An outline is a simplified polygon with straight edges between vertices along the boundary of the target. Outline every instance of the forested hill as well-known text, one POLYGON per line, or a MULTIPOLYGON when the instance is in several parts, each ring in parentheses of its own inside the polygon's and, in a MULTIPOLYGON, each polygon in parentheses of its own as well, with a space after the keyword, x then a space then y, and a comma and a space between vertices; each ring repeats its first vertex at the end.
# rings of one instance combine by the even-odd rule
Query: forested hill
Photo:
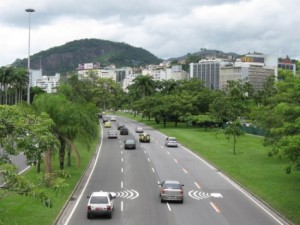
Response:
MULTIPOLYGON (((128 44, 97 39, 83 39, 81 40, 76 40, 65 44, 61 46, 51 48, 45 51, 40 52, 31 56, 31 69, 36 69, 43 68, 43 75, 53 75, 57 73, 65 74, 63 73, 74 71, 78 66, 78 64, 94 62, 92 63, 100 62, 101 66, 107 66, 113 64, 118 67, 127 66, 133 67, 134 66, 140 66, 150 64, 159 64, 162 60, 143 48, 134 47, 128 44)), ((13 65, 18 66, 27 67, 27 58, 20 60, 16 60, 13 65)))

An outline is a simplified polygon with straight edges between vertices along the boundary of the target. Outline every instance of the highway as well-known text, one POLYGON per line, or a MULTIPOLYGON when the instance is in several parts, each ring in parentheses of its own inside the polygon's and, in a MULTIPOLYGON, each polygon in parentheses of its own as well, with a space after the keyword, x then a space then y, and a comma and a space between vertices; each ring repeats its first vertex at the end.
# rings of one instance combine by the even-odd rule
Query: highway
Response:
MULTIPOLYGON (((177 148, 164 147, 165 136, 159 132, 129 119, 117 117, 117 121, 125 124, 129 130, 129 135, 119 135, 117 139, 107 139, 108 128, 103 128, 102 142, 99 148, 95 164, 88 179, 86 184, 82 187, 80 196, 76 199, 76 203, 63 223, 56 224, 73 225, 93 224, 132 225, 215 225, 283 225, 288 224, 215 168, 181 145, 177 148), (96 218, 88 220, 86 214, 87 197, 91 192, 99 190, 116 192, 115 210, 111 219, 103 217, 96 218), (171 179, 180 180, 184 185, 184 203, 160 203, 158 183, 165 179, 171 179), (138 134, 134 132, 137 125, 142 126, 145 132, 151 134, 151 143, 138 143, 138 134), (137 142, 137 150, 124 150, 123 142, 127 137, 133 137, 137 142)), ((112 122, 112 126, 116 129, 116 122, 112 122)))

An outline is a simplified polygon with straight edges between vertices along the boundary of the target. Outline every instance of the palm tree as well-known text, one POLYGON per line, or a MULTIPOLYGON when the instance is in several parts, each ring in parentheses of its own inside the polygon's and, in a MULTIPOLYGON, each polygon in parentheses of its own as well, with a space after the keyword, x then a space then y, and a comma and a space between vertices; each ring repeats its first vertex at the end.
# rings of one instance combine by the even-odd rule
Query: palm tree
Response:
POLYGON ((8 89, 11 79, 11 78, 13 75, 13 67, 1 67, 0 70, 0 80, 2 88, 1 89, 3 90, 4 94, 4 104, 7 104, 8 102, 8 89))
POLYGON ((16 88, 15 89, 15 103, 22 101, 23 97, 23 91, 26 86, 27 88, 28 82, 28 72, 26 69, 22 68, 15 68, 13 74, 11 81, 12 87, 16 88))
POLYGON ((134 82, 133 84, 129 86, 129 90, 134 92, 134 93, 138 94, 137 99, 143 98, 146 96, 150 96, 154 94, 155 92, 156 84, 152 77, 148 75, 144 76, 143 75, 139 75, 133 80, 134 82))
POLYGON ((33 104, 37 111, 42 112, 48 113, 55 124, 53 130, 59 140, 61 145, 59 152, 59 157, 60 169, 64 169, 64 162, 66 150, 67 146, 71 146, 71 150, 75 151, 77 156, 78 164, 80 161, 80 156, 77 150, 75 143, 75 139, 81 140, 82 143, 85 143, 88 148, 90 147, 91 140, 94 139, 98 132, 98 127, 95 118, 97 111, 95 107, 87 104, 79 104, 69 101, 64 95, 60 94, 42 94, 37 96, 34 100, 33 104))

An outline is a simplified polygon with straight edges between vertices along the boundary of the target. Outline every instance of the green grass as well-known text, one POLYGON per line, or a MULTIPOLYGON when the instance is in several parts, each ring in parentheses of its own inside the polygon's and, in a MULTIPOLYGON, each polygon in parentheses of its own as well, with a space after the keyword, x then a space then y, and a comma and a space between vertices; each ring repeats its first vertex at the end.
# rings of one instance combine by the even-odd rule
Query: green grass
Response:
POLYGON ((235 156, 233 153, 233 142, 226 139, 224 133, 219 130, 206 130, 201 128, 187 127, 186 124, 179 124, 176 128, 173 123, 168 123, 165 129, 162 124, 156 124, 151 120, 143 119, 140 117, 122 113, 120 115, 125 116, 151 126, 156 129, 167 135, 176 137, 180 143, 187 147, 208 161, 228 176, 244 187, 286 218, 295 224, 300 225, 300 216, 299 212, 300 206, 300 175, 299 171, 294 171, 288 175, 284 172, 284 168, 289 164, 285 159, 280 159, 268 156, 269 148, 262 146, 262 137, 248 135, 244 135, 239 138, 237 143, 235 156))
MULTIPOLYGON (((77 166, 75 157, 72 157, 72 161, 73 165, 70 167, 65 167, 66 171, 67 169, 72 176, 67 180, 68 186, 61 193, 57 193, 52 189, 45 189, 47 194, 51 196, 54 202, 54 206, 52 208, 48 208, 42 205, 39 200, 29 197, 24 197, 16 195, 0 200, 0 210, 4 210, 2 215, 0 214, 3 224, 8 225, 52 225, 55 221, 60 212, 70 196, 80 178, 87 167, 94 153, 99 139, 96 139, 92 145, 91 150, 86 149, 83 145, 78 144, 81 158, 80 167, 77 166)), ((30 179, 36 182, 39 176, 36 171, 34 167, 23 175, 30 179)), ((56 154, 53 160, 54 166, 54 170, 58 170, 58 155, 56 154)))

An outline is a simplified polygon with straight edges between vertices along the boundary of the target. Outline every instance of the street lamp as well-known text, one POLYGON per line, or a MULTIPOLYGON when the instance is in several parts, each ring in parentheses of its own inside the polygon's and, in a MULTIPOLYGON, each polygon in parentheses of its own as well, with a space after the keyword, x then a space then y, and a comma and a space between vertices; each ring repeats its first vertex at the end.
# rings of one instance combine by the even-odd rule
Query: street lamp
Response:
POLYGON ((28 79, 27 96, 27 103, 30 104, 30 88, 31 78, 30 61, 30 14, 36 10, 29 8, 24 10, 27 12, 28 12, 29 18, 28 16, 29 21, 28 19, 29 25, 29 29, 28 46, 28 79))

